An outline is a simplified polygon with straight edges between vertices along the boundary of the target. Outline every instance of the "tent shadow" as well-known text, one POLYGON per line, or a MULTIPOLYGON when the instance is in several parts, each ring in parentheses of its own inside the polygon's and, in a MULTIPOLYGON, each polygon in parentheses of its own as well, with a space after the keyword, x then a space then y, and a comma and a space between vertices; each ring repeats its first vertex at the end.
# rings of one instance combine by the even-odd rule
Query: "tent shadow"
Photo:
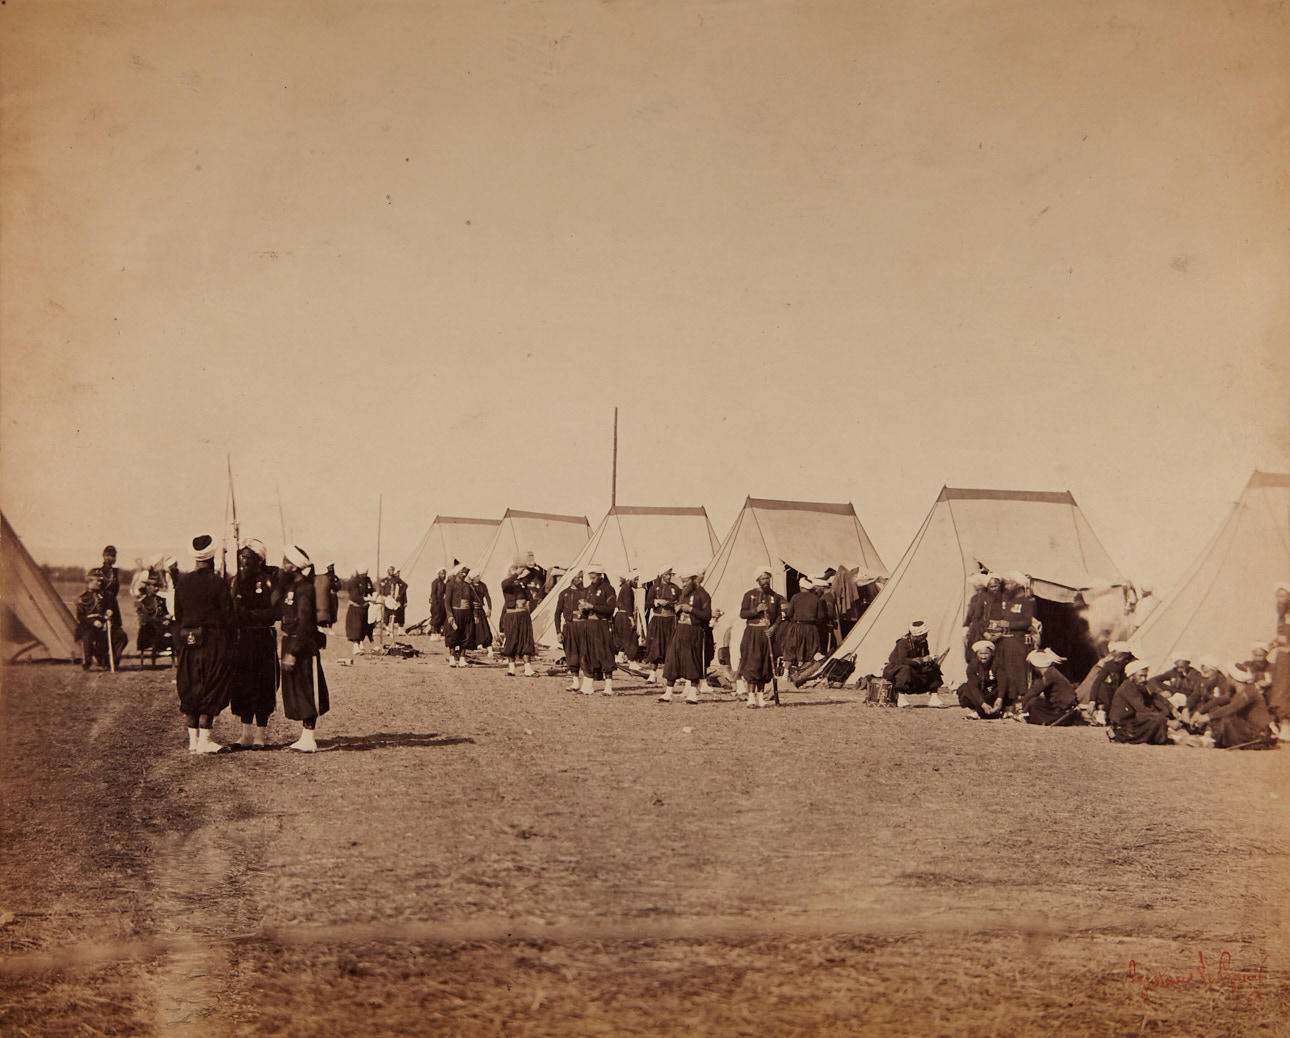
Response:
POLYGON ((843 699, 819 699, 802 702, 797 702, 785 701, 781 695, 781 699, 778 709, 785 709, 818 707, 850 704, 855 702, 855 700, 843 699))
POLYGON ((329 751, 363 751, 398 748, 432 748, 475 743, 475 739, 468 737, 451 737, 441 736, 437 733, 386 733, 382 732, 356 736, 341 736, 319 741, 319 749, 329 751))

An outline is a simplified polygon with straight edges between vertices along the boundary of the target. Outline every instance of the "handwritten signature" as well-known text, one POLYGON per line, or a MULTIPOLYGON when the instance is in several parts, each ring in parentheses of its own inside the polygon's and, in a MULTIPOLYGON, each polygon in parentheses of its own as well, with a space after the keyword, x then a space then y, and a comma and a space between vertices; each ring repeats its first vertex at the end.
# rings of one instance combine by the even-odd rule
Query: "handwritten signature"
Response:
POLYGON ((1183 972, 1158 971, 1154 973, 1143 971, 1133 959, 1129 961, 1127 979, 1138 985, 1138 993, 1143 1000, 1150 1003, 1152 992, 1157 989, 1178 987, 1196 984, 1226 989, 1235 994, 1244 994, 1245 1005, 1263 1001, 1263 985, 1268 957, 1265 955, 1255 970, 1237 970, 1233 968, 1231 951, 1224 950, 1219 956, 1216 971, 1211 971, 1203 951, 1197 950, 1198 964, 1183 972))

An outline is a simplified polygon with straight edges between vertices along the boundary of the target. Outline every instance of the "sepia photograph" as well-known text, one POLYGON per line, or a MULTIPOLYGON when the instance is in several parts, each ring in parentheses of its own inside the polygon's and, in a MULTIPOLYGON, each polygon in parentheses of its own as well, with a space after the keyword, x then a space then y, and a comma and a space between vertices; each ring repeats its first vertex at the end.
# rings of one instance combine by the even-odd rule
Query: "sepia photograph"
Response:
POLYGON ((0 1034, 18 1036, 665 1036, 995 1038, 1038 1035, 1278 1036, 1290 1030, 1290 9, 1283 0, 221 0, 0 0, 0 1034))

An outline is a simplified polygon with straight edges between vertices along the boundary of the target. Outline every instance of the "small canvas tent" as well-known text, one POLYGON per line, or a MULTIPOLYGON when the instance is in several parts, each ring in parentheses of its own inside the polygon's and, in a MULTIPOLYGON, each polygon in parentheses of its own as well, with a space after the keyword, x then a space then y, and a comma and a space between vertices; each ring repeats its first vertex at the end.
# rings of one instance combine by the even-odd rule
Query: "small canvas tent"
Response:
POLYGON ((532 552, 538 565, 548 570, 553 566, 568 566, 586 543, 591 533, 590 525, 585 516, 562 515, 507 509, 479 560, 471 569, 486 585, 492 601, 494 630, 502 608, 501 584, 516 556, 532 552))
POLYGON ((411 557, 401 568, 401 575, 408 585, 408 618, 413 624, 429 615, 429 594, 432 583, 440 569, 448 569, 459 562, 473 565, 481 559, 499 524, 499 520, 436 515, 429 528, 411 557))
POLYGON ((1275 635, 1274 585, 1290 579, 1290 475, 1255 471, 1224 523, 1194 563, 1130 638, 1137 654, 1155 670, 1171 666, 1175 651, 1216 655, 1226 662, 1248 659, 1253 641, 1270 641, 1275 635))
POLYGON ((618 576, 635 569, 641 574, 641 586, 668 565, 695 561, 699 564, 711 557, 719 544, 704 507, 645 507, 616 505, 610 509, 576 558, 569 565, 569 570, 535 612, 533 619, 535 637, 540 644, 555 645, 554 613, 559 594, 570 583, 571 575, 593 561, 605 565, 616 590, 618 576))
POLYGON ((74 660, 79 652, 75 637, 75 621, 70 611, 27 551, 6 517, 0 514, 0 618, 4 662, 48 660, 74 660))
POLYGON ((1019 571, 1031 577, 1039 617, 1045 625, 1044 642, 1069 660, 1067 676, 1078 681, 1093 660, 1088 657, 1095 652, 1079 611, 1082 597, 1123 585, 1121 576, 1070 493, 944 488, 885 586, 834 654, 835 658, 855 653, 855 668, 850 683, 866 675, 880 675, 895 644, 914 620, 922 619, 929 627, 929 644, 933 655, 946 654, 941 667, 946 685, 952 688, 964 681, 965 669, 963 620, 970 593, 968 578, 984 569, 998 572, 1019 571))
POLYGON ((753 586, 752 570, 755 565, 768 565, 772 571, 772 587, 783 596, 796 591, 798 574, 821 577, 826 569, 843 567, 856 572, 858 583, 867 583, 886 576, 887 570, 850 503, 822 503, 749 498, 704 571, 704 587, 710 594, 714 611, 720 609, 723 615, 714 623, 714 637, 718 646, 729 643, 732 666, 738 667, 738 650, 745 623, 737 616, 744 593, 753 586))

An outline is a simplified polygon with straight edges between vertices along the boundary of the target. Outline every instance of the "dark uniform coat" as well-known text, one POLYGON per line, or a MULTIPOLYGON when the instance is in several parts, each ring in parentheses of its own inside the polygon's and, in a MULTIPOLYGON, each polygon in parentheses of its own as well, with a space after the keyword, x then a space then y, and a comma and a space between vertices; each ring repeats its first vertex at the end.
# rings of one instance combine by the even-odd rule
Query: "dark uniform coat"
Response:
POLYGON ((283 663, 281 685, 284 716, 292 720, 311 721, 329 711, 329 692, 319 657, 320 638, 316 623, 316 593, 312 576, 297 571, 289 582, 283 581, 281 604, 282 657, 283 663), (294 668, 287 669, 288 657, 294 657, 294 668))
POLYGON ((180 575, 175 598, 175 620, 177 648, 176 680, 181 712, 188 717, 215 716, 229 704, 233 671, 233 604, 228 584, 209 566, 200 564, 197 570, 180 575))

